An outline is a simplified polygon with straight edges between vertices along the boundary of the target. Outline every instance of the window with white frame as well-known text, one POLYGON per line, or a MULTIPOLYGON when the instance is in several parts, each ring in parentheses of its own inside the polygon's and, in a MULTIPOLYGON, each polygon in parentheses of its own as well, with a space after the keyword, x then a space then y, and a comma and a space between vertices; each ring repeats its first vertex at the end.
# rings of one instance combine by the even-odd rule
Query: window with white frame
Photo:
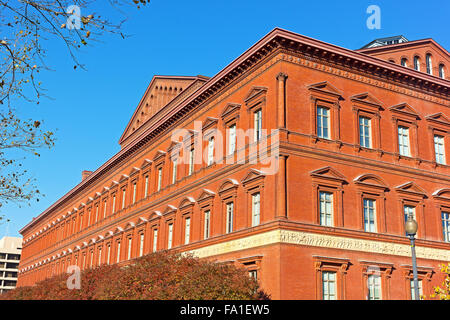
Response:
POLYGON ((126 198, 126 189, 125 187, 122 191, 122 208, 120 209, 124 209, 125 208, 126 198))
POLYGON ((414 56, 414 69, 418 71, 420 71, 420 61, 418 56, 414 56))
POLYGON ((114 193, 112 200, 112 213, 115 213, 116 196, 114 193))
POLYGON ((410 146, 409 129, 408 127, 400 126, 398 126, 398 138, 399 150, 399 154, 403 156, 410 156, 410 146))
POLYGON ((110 264, 111 250, 111 246, 112 245, 108 244, 107 249, 107 262, 108 266, 110 264))
POLYGON ((371 199, 364 199, 363 201, 364 217, 364 230, 368 232, 376 232, 376 204, 375 200, 371 199))
MULTIPOLYGON (((415 288, 414 281, 412 278, 410 281, 410 288, 411 296, 411 300, 415 300, 415 288)), ((421 297, 419 296, 423 296, 423 292, 422 281, 421 279, 418 279, 418 284, 419 298, 421 297)))
POLYGON ((371 136, 371 119, 369 118, 360 116, 359 119, 360 145, 366 148, 370 148, 372 147, 371 136))
POLYGON ((443 238, 445 242, 450 242, 450 212, 444 212, 443 210, 442 215, 442 222, 443 234, 443 238))
POLYGON ((145 199, 148 195, 148 189, 149 181, 149 177, 147 174, 145 177, 144 195, 145 199))
POLYGON ((208 153, 207 164, 208 166, 213 164, 214 160, 214 137, 210 137, 208 140, 208 153))
POLYGON ((206 210, 204 213, 204 239, 208 239, 210 236, 210 210, 206 210))
POLYGON ((234 212, 234 203, 232 202, 230 202, 226 204, 226 233, 230 233, 233 232, 233 228, 234 212))
POLYGON ((322 106, 318 106, 317 109, 317 135, 319 138, 330 139, 330 109, 322 106))
POLYGON ((158 171, 157 186, 157 191, 160 191, 162 186, 162 167, 160 167, 159 169, 158 167, 158 171))
POLYGON ((446 162, 445 156, 445 152, 444 137, 439 135, 434 135, 434 139, 435 155, 436 163, 443 164, 447 163, 446 162))
POLYGON ((372 274, 367 276, 368 285, 368 300, 380 300, 382 299, 381 284, 381 275, 372 274))
POLYGON ((168 225, 168 246, 167 244, 168 249, 171 249, 172 248, 173 240, 173 223, 172 223, 168 225))
POLYGON ((157 247, 158 233, 158 229, 154 229, 153 232, 153 252, 156 252, 157 251, 157 247))
POLYGON ((173 159, 172 176, 172 184, 174 184, 177 180, 177 171, 178 159, 176 158, 174 159, 173 159))
POLYGON ((234 124, 229 127, 229 154, 233 154, 236 150, 236 125, 234 124))
POLYGON ((262 110, 260 109, 254 112, 254 141, 258 141, 261 139, 262 135, 262 110))
POLYGON ((194 148, 191 148, 189 154, 189 164, 188 175, 191 175, 193 173, 194 169, 194 148))
MULTIPOLYGON (((413 206, 405 205, 404 208, 404 221, 406 222, 408 218, 411 215, 416 221, 415 207, 413 206)), ((406 232, 405 233, 407 236, 406 232)))
POLYGON ((407 62, 406 58, 402 58, 401 60, 401 64, 403 67, 407 67, 407 62))
POLYGON ((121 243, 119 240, 117 243, 117 250, 116 263, 120 262, 120 257, 121 247, 121 243))
POLYGON ((137 183, 135 181, 133 184, 133 193, 132 200, 132 204, 135 204, 136 200, 137 187, 137 183))
POLYGON ((103 219, 107 218, 106 217, 107 204, 107 200, 105 199, 103 203, 104 204, 103 211, 103 219))
POLYGON ((336 273, 334 272, 324 271, 326 272, 322 272, 322 278, 323 300, 337 300, 336 289, 336 273))
POLYGON ((132 247, 132 239, 130 236, 128 239, 127 257, 127 260, 130 260, 131 259, 132 247))
POLYGON ((98 220, 99 206, 97 203, 96 207, 95 222, 96 224, 98 220))
POLYGON ((439 66, 439 77, 443 79, 445 79, 445 75, 444 66, 445 65, 441 64, 439 66))
POLYGON ((320 225, 327 226, 332 226, 334 225, 333 218, 333 194, 329 192, 321 192, 323 191, 319 192, 319 203, 320 225))
POLYGON ((144 233, 141 233, 140 236, 139 254, 139 257, 143 256, 144 244, 144 237, 145 237, 144 233))
POLYGON ((427 54, 426 57, 426 65, 427 73, 431 75, 432 73, 432 63, 431 54, 427 54))
POLYGON ((188 244, 190 241, 190 218, 186 218, 185 221, 185 244, 188 244))
POLYGON ((102 248, 101 246, 98 250, 98 263, 99 267, 101 264, 102 252, 102 248))
POLYGON ((260 224, 260 194, 259 192, 252 195, 252 226, 256 226, 260 224))

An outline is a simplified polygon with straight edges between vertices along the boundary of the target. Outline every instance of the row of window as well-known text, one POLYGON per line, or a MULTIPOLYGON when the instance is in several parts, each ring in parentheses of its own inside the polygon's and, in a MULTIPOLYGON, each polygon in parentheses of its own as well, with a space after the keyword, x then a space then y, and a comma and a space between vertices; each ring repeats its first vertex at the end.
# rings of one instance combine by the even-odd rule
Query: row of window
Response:
MULTIPOLYGON (((317 108, 317 137, 324 139, 331 139, 330 124, 331 124, 330 115, 330 108, 318 105, 317 108)), ((372 119, 365 116, 359 116, 359 143, 361 147, 368 148, 373 148, 373 140, 372 119)), ((397 128, 398 132, 398 151, 401 156, 412 157, 411 148, 411 141, 410 128, 399 124, 397 128)), ((446 161, 444 135, 434 134, 434 145, 435 159, 436 163, 445 165, 446 161)))
MULTIPOLYGON (((426 59, 425 57, 426 63, 426 72, 431 75, 433 75, 432 58, 431 54, 426 54, 426 59)), ((416 55, 413 59, 413 66, 415 70, 420 71, 420 57, 416 55)), ((445 68, 444 64, 440 63, 438 69, 438 74, 440 78, 445 79, 445 68)), ((405 67, 408 67, 407 59, 403 57, 400 61, 401 65, 405 67)))

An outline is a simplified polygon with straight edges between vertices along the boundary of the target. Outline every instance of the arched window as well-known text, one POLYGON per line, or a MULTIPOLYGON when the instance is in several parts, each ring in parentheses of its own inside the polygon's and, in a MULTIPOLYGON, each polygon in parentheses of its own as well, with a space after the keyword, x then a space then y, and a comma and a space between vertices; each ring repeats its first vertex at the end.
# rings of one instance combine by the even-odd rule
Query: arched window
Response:
POLYGON ((440 64, 439 67, 439 77, 445 79, 445 77, 444 64, 440 64))
POLYGON ((432 67, 431 54, 426 54, 426 63, 427 73, 431 75, 432 73, 432 67))
POLYGON ((401 60, 401 64, 403 67, 407 67, 407 62, 406 58, 402 58, 401 60))
POLYGON ((420 61, 418 56, 415 56, 414 59, 414 69, 418 71, 420 71, 420 61))

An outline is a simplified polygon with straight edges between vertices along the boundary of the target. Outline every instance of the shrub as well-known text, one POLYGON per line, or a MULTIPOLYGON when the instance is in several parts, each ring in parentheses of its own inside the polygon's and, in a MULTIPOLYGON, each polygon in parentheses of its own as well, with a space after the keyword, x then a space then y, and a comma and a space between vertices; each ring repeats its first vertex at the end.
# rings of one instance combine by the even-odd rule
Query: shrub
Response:
POLYGON ((132 260, 129 265, 124 266, 112 265, 103 265, 96 268, 81 271, 81 289, 68 290, 66 282, 69 275, 63 274, 44 280, 31 287, 19 287, 1 296, 0 299, 23 300, 108 300, 129 299, 133 300, 146 299, 171 300, 228 300, 269 299, 268 295, 260 289, 257 281, 249 277, 245 269, 235 267, 176 253, 161 251, 132 260))

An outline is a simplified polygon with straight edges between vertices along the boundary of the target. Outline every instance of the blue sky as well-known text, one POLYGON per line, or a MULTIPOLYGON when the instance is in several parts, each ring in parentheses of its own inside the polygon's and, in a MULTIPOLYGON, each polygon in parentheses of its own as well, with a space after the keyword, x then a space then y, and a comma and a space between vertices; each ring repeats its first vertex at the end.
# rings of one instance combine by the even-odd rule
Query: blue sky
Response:
MULTIPOLYGON (((153 75, 214 75, 276 26, 346 48, 357 49, 376 38, 403 34, 409 41, 431 37, 446 49, 450 49, 449 24, 450 1, 446 0, 410 1, 351 0, 339 1, 233 1, 183 1, 151 0, 150 4, 139 10, 131 8, 127 11, 128 19, 124 26, 124 32, 131 36, 126 39, 113 35, 105 37, 102 42, 90 45, 78 54, 78 59, 87 66, 87 71, 73 69, 73 64, 63 44, 59 40, 49 41, 48 46, 47 62, 53 70, 42 74, 42 81, 52 99, 43 99, 39 106, 22 104, 19 110, 24 116, 43 119, 46 128, 56 131, 57 141, 54 149, 43 151, 40 158, 26 160, 25 164, 45 196, 39 202, 20 208, 13 204, 4 206, 0 213, 12 220, 9 224, 0 225, 0 238, 7 233, 11 236, 19 236, 18 231, 34 217, 38 215, 81 181, 81 170, 95 170, 120 150, 118 140, 135 109, 153 75), (381 30, 369 30, 365 24, 369 15, 365 12, 369 5, 378 5, 381 10, 381 30)), ((115 13, 102 1, 96 5, 103 16, 115 13)))

